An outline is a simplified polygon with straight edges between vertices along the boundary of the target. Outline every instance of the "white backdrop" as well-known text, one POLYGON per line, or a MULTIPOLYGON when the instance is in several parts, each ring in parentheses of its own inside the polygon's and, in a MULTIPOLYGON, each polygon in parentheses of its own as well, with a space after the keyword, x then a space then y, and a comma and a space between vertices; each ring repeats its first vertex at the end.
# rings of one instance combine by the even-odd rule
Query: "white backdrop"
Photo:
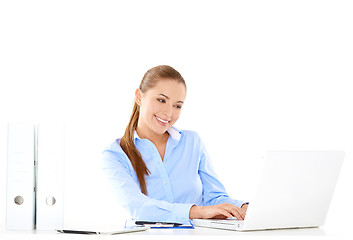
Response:
POLYGON ((181 116, 175 127, 197 131, 205 142, 217 173, 232 197, 245 200, 251 199, 259 154, 265 150, 346 150, 346 159, 328 217, 330 224, 342 225, 340 219, 351 216, 353 199, 351 194, 353 141, 352 87, 353 43, 353 9, 350 1, 200 1, 71 1, 1 1, 0 8, 0 168, 1 174, 0 223, 4 223, 6 208, 6 128, 8 122, 21 121, 37 123, 54 121, 66 123, 65 225, 114 225, 122 221, 126 215, 118 205, 100 169, 100 154, 107 145, 122 135, 130 115, 134 94, 145 71, 154 66, 162 64, 170 65, 179 70, 187 82, 188 94, 181 116))

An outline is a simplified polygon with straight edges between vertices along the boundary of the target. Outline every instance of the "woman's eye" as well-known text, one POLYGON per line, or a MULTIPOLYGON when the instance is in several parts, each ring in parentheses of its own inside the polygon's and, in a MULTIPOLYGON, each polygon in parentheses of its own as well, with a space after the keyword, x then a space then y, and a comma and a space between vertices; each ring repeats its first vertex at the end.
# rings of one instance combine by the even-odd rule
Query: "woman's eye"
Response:
POLYGON ((161 103, 165 103, 165 100, 163 99, 157 99, 157 101, 161 103))
POLYGON ((174 106, 178 109, 181 109, 183 107, 179 105, 174 106))

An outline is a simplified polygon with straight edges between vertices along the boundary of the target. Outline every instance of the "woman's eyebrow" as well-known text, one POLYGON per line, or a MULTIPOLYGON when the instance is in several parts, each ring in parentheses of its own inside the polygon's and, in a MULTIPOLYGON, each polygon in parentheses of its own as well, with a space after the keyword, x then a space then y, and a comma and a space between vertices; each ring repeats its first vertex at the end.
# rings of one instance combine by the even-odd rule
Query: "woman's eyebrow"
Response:
POLYGON ((163 94, 158 94, 168 99, 170 99, 167 95, 163 94))
MULTIPOLYGON (((167 95, 163 94, 159 94, 159 95, 164 97, 169 100, 170 99, 167 95)), ((182 104, 185 102, 181 101, 177 101, 177 103, 182 103, 182 104)))

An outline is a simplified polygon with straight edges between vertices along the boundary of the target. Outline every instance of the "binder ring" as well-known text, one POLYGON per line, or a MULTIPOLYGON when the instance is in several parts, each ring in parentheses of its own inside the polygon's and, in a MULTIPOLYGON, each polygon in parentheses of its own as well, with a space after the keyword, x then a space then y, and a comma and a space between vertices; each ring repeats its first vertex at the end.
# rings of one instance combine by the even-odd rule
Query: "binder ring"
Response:
POLYGON ((18 205, 22 205, 24 201, 23 197, 21 196, 17 196, 14 198, 14 202, 18 205))
POLYGON ((52 206, 56 203, 56 199, 54 197, 50 196, 46 198, 46 204, 50 206, 52 206))

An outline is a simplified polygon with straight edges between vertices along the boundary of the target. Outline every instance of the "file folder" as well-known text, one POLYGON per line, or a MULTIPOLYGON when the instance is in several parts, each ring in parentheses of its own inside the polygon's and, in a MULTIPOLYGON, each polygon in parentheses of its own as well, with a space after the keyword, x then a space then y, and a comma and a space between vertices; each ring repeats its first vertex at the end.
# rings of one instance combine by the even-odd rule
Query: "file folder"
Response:
POLYGON ((40 124, 38 127, 38 142, 37 171, 37 204, 36 227, 39 230, 54 230, 63 228, 64 214, 64 176, 65 142, 64 144, 65 129, 63 124, 40 124))
POLYGON ((7 176, 6 222, 6 230, 33 230, 35 227, 35 128, 33 124, 23 123, 10 123, 8 126, 7 176))

